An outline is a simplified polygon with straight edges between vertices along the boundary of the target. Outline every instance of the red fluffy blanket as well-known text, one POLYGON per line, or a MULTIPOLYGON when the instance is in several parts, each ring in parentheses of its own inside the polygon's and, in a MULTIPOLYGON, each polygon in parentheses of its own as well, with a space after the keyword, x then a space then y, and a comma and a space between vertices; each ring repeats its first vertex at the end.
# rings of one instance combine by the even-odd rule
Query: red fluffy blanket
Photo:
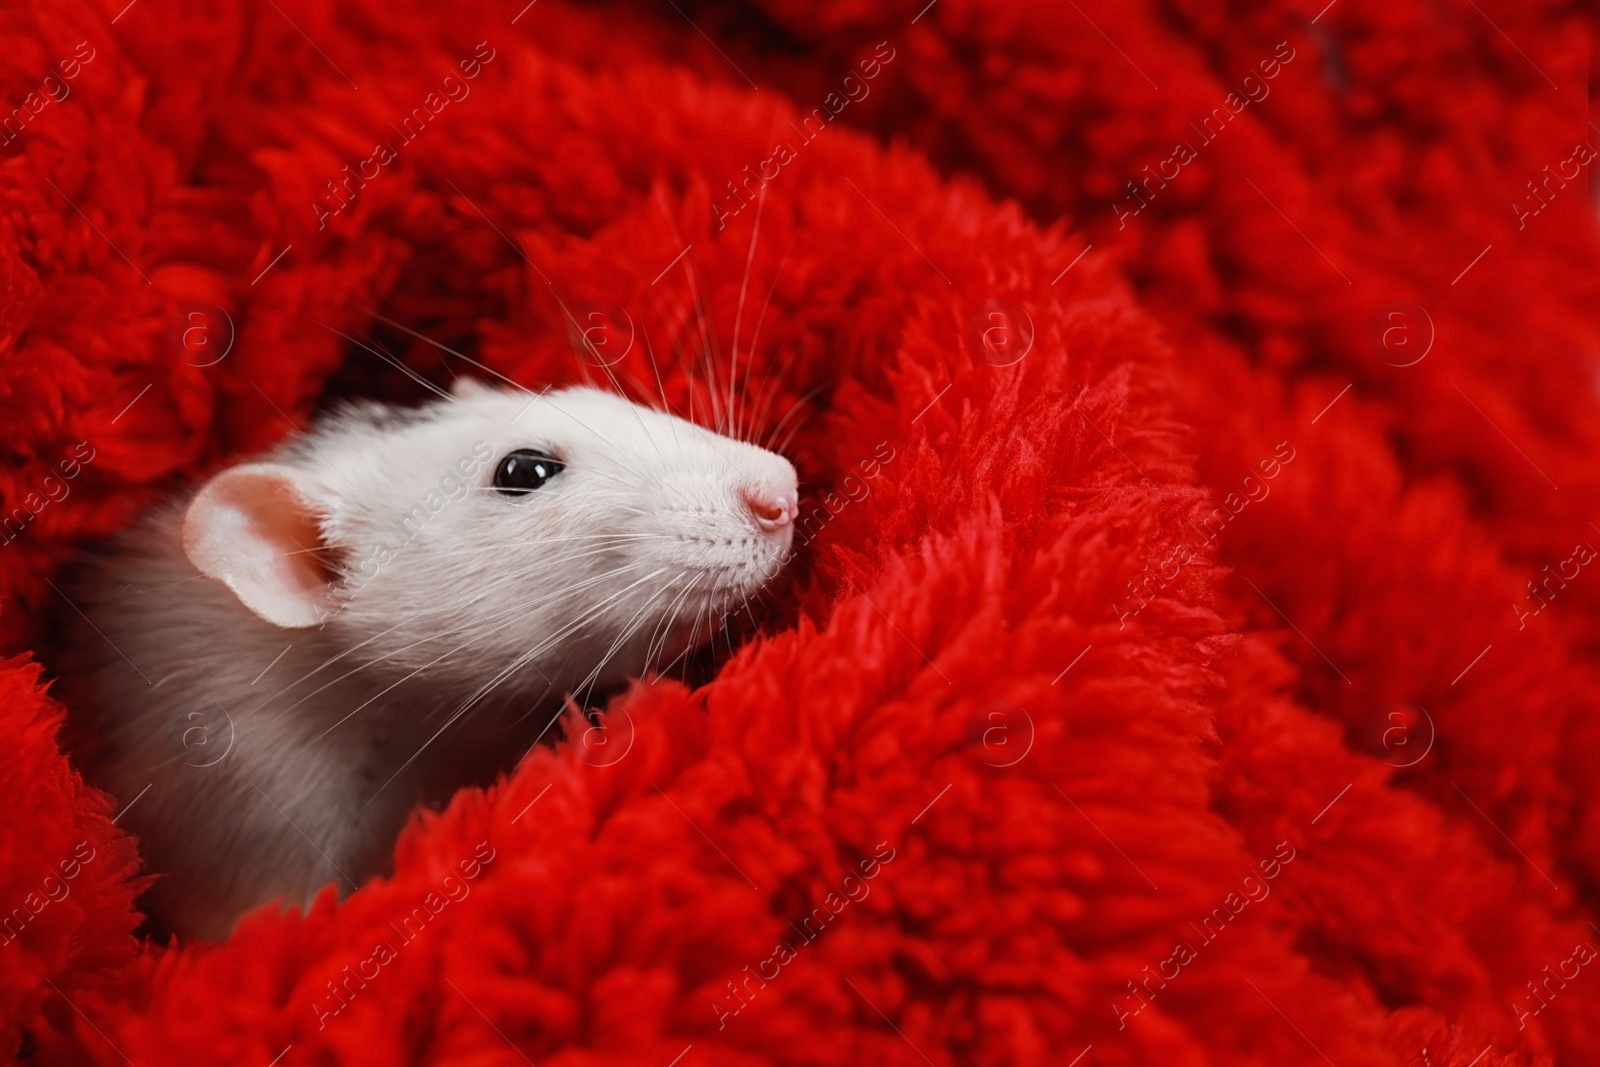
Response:
POLYGON ((612 4, 98 0, 0 11, 0 403, 4 409, 0 557, 0 1056, 31 1063, 450 1064, 1366 1064, 1465 1067, 1591 1062, 1600 1033, 1600 723, 1592 655, 1599 641, 1600 252, 1594 215, 1593 16, 1565 5, 1341 0, 1276 5, 955 0, 612 4), (710 679, 648 678, 609 701, 600 726, 417 818, 397 846, 395 874, 302 912, 261 909, 220 946, 144 938, 136 902, 148 876, 110 798, 86 786, 57 742, 67 710, 49 695, 59 568, 188 481, 291 433, 331 396, 415 398, 462 367, 455 351, 525 384, 593 380, 785 444, 803 479, 802 549, 752 631, 722 644, 710 679), (581 357, 565 309, 577 309, 621 358, 603 371, 581 357))

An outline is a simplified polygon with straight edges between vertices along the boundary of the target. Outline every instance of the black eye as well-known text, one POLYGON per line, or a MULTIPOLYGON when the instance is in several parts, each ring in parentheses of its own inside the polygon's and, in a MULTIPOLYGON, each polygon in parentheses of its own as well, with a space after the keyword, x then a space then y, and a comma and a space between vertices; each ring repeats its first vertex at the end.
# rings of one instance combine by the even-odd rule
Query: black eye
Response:
POLYGON ((503 457, 496 466, 493 481, 494 489, 507 496, 519 496, 527 494, 543 486, 564 468, 564 464, 546 454, 534 450, 522 449, 510 453, 503 457))

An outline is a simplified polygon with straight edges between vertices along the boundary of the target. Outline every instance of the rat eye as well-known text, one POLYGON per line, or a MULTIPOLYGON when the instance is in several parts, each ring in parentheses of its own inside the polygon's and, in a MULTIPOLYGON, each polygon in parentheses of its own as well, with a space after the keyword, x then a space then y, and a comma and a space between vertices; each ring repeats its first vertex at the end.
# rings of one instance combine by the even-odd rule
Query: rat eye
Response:
POLYGON ((496 490, 507 496, 520 496, 525 495, 543 486, 564 468, 564 464, 544 453, 529 449, 520 449, 507 454, 499 462, 494 471, 493 485, 496 490))

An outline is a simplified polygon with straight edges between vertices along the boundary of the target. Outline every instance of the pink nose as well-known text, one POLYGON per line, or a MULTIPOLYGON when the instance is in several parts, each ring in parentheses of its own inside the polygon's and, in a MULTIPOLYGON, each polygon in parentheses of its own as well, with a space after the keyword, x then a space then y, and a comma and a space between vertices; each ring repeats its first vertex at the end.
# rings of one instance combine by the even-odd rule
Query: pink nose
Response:
POLYGON ((793 489, 782 492, 765 487, 745 487, 740 495, 758 526, 767 531, 776 531, 792 522, 798 511, 797 492, 793 489))

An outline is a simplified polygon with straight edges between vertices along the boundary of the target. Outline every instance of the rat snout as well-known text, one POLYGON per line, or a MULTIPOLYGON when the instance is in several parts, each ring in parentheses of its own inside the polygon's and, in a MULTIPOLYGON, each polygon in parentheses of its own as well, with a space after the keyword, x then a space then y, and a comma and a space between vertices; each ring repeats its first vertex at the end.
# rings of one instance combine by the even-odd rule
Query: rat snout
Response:
POLYGON ((797 487, 791 483, 786 486, 765 483, 753 484, 745 485, 740 491, 740 496, 758 527, 767 532, 775 532, 790 524, 798 513, 798 500, 797 487))

